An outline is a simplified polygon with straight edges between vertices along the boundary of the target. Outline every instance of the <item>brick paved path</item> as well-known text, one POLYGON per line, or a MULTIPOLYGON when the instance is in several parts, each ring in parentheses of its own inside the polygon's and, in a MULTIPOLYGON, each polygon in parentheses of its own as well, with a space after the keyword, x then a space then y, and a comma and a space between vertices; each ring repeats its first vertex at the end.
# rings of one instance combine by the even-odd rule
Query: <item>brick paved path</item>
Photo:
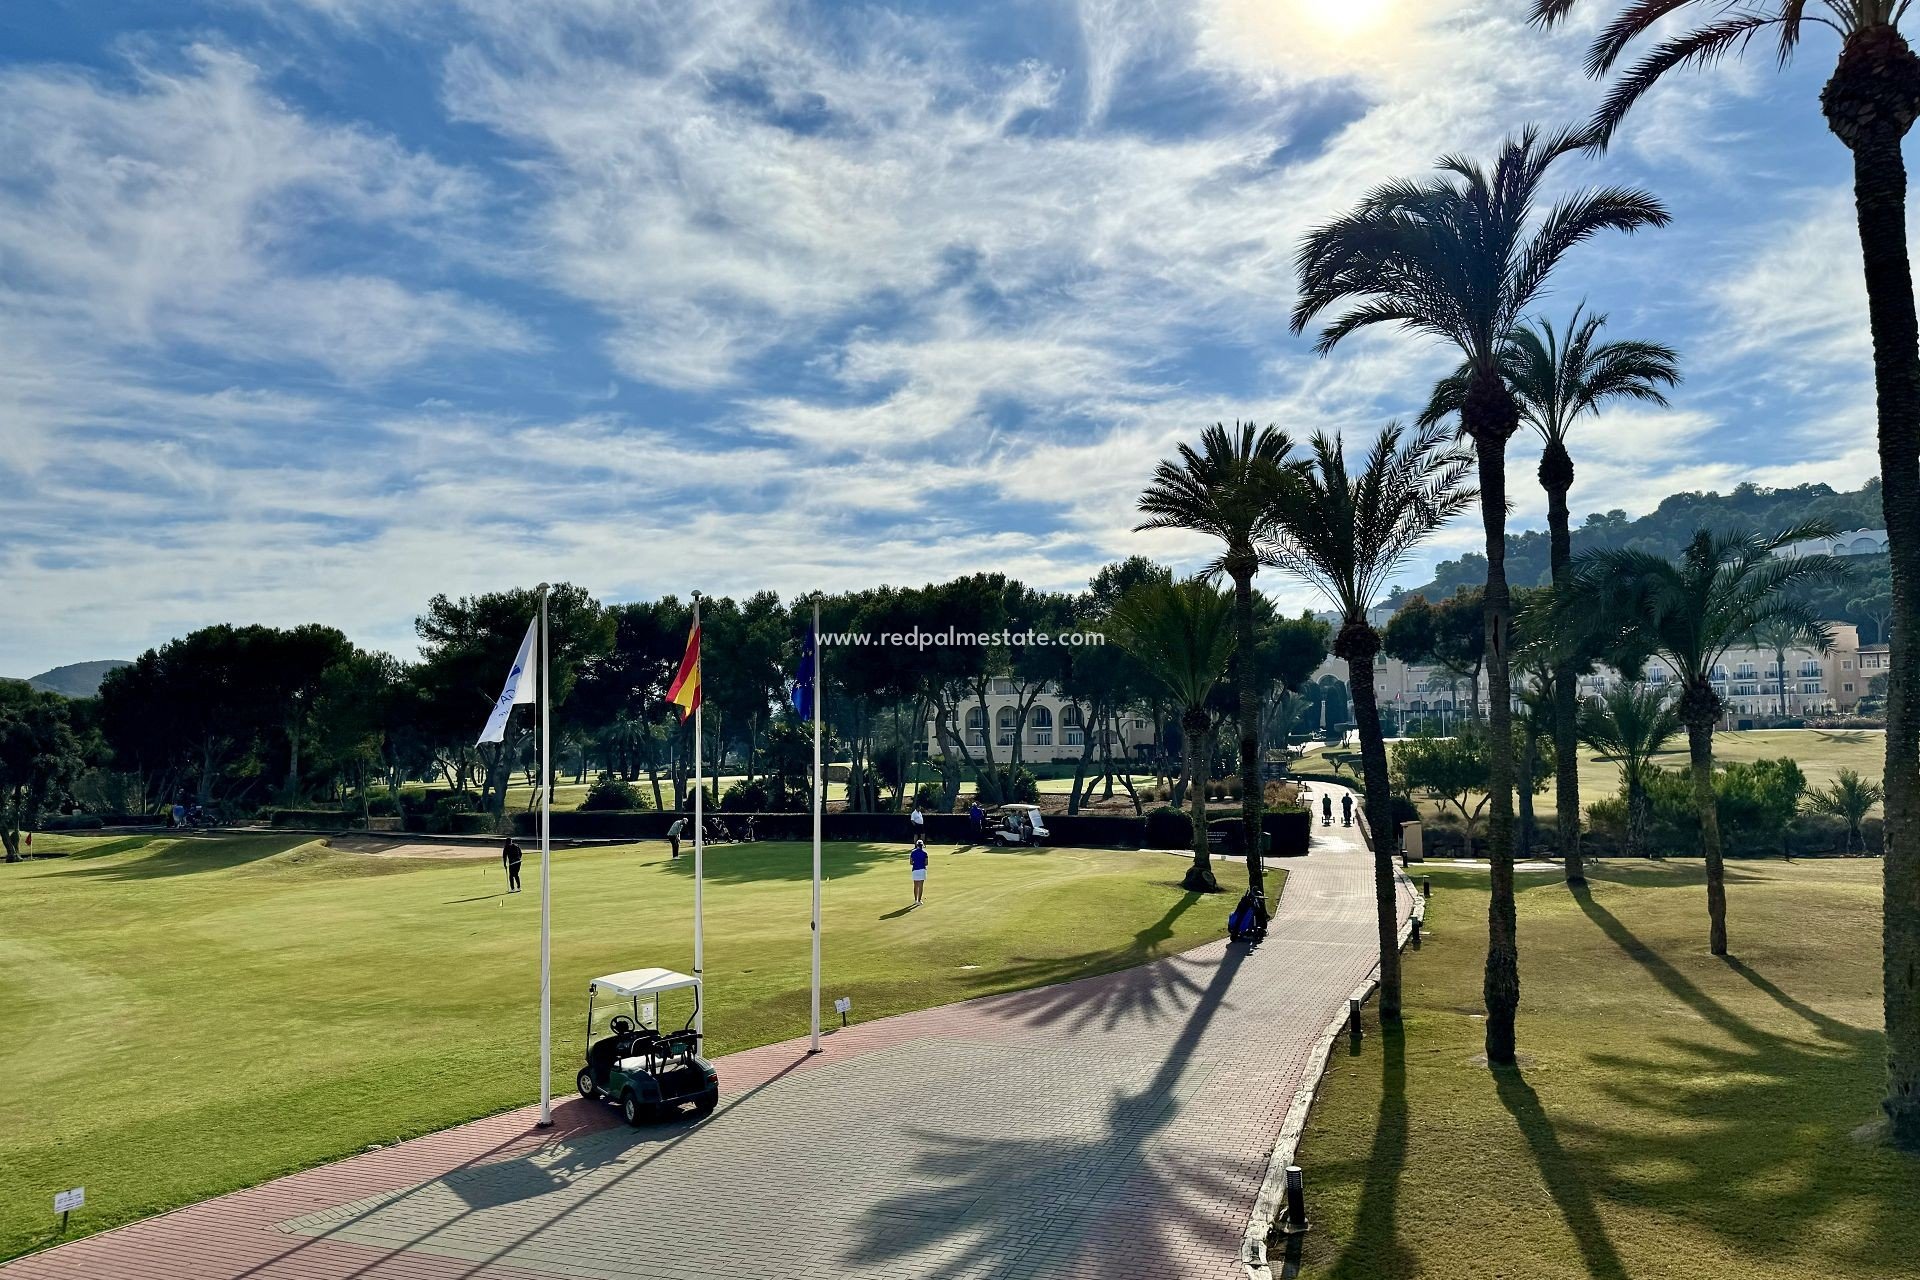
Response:
MULTIPOLYGON (((1240 1241, 1272 1147, 1315 1038, 1375 962, 1368 858, 1349 831, 1317 829, 1314 856, 1294 862, 1269 940, 1254 952, 1220 943, 1107 976, 884 1019, 834 1034, 816 1059, 795 1041, 722 1059, 723 1105, 708 1122, 637 1131, 616 1123, 612 1108, 570 1100, 557 1104, 554 1130, 535 1131, 531 1107, 242 1191, 0 1267, 0 1280, 255 1280, 263 1278, 454 1280, 459 1277, 691 1280, 697 1277, 1238 1277, 1240 1241)), ((1226 912, 1223 896, 1189 909, 1226 912)), ((1150 942, 1169 919, 1141 931, 1150 942)))

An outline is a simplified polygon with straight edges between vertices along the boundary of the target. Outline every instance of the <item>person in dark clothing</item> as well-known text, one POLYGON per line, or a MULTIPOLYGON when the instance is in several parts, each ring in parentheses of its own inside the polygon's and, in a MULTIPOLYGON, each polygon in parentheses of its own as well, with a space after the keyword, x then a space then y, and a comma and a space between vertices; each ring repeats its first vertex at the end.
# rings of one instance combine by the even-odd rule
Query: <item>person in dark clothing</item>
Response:
POLYGON ((929 860, 922 838, 916 837, 910 855, 910 867, 913 885, 913 908, 922 904, 924 888, 929 860))
POLYGON ((975 842, 981 841, 984 836, 985 813, 977 800, 969 807, 969 816, 971 823, 975 842))
POLYGON ((1353 802, 1351 793, 1344 793, 1341 799, 1342 823, 1343 827, 1352 826, 1353 802))
POLYGON ((520 892, 520 871, 523 855, 522 848, 509 836, 504 842, 501 855, 508 882, 510 894, 520 892))
POLYGON ((1331 794, 1323 794, 1321 798, 1323 821, 1323 826, 1330 826, 1332 821, 1333 803, 1331 794))

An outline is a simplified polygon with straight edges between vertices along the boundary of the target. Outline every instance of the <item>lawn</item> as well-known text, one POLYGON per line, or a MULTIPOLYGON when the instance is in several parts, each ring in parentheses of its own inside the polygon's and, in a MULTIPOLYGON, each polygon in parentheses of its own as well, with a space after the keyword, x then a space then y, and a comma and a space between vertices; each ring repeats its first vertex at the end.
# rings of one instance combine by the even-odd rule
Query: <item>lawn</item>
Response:
MULTIPOLYGON (((528 1102, 537 1090, 537 865, 526 866, 529 893, 508 897, 494 861, 398 860, 335 851, 293 835, 44 838, 44 848, 71 854, 0 869, 0 1216, 0 1258, 50 1241, 54 1191, 85 1184, 88 1201, 72 1233, 95 1230, 363 1149, 528 1102)), ((861 1019, 1112 970, 1196 945, 1223 932, 1225 909, 1191 910, 1176 858, 1116 851, 935 852, 925 909, 905 915, 910 889, 903 846, 828 846, 823 933, 827 996, 850 996, 861 1019)), ((711 852, 706 896, 709 1046, 716 1055, 805 1033, 807 1023, 809 851, 803 844, 769 844, 711 852)), ((555 1090, 570 1090, 588 979, 637 964, 690 968, 691 859, 668 863, 663 843, 562 851, 554 870, 555 1090)), ((1245 872, 1223 863, 1224 886, 1237 893, 1245 872)))
POLYGON ((1920 1159, 1894 1154, 1861 1131, 1875 1122, 1885 1060, 1880 1026, 1880 868, 1877 862, 1747 863, 1728 871, 1733 962, 1708 955, 1701 872, 1685 865, 1590 868, 1591 894, 1577 898, 1551 876, 1520 877, 1521 1069, 1494 1072, 1479 1064, 1486 901, 1484 874, 1436 871, 1424 948, 1408 954, 1405 1031, 1384 1035, 1370 1015, 1360 1055, 1338 1051, 1301 1150, 1315 1228, 1303 1248, 1304 1277, 1391 1280, 1404 1277, 1505 1277, 1517 1280, 1871 1279, 1920 1275, 1920 1159))
MULTIPOLYGON (((1841 768, 1850 768, 1876 781, 1884 771, 1884 732, 1876 730, 1787 730, 1722 731, 1713 737, 1716 762, 1746 762, 1764 758, 1790 757, 1797 761, 1811 788, 1819 788, 1836 779, 1841 768)), ((1618 766, 1583 748, 1580 754, 1579 772, 1583 805, 1595 798, 1617 795, 1620 789, 1618 766)), ((1654 759, 1662 767, 1672 769, 1686 768, 1688 760, 1684 735, 1675 738, 1672 749, 1654 759)), ((1326 748, 1317 748, 1302 755, 1292 766, 1299 771, 1333 772, 1325 757, 1326 748)), ((1533 800, 1537 817, 1551 820, 1557 811, 1551 780, 1533 800)), ((1443 809, 1438 803, 1421 798, 1418 805, 1429 819, 1443 809)))

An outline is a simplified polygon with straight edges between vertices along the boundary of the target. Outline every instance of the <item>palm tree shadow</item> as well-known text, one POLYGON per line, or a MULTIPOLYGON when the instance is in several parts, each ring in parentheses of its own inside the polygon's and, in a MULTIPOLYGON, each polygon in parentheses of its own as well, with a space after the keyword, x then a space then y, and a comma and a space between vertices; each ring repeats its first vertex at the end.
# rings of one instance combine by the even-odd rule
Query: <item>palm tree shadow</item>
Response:
MULTIPOLYGON (((1676 1032, 1654 1038, 1646 1054, 1595 1054, 1590 1061, 1609 1072, 1600 1090, 1617 1104, 1601 1114, 1639 1118, 1629 1126, 1586 1121, 1562 1126, 1579 1145, 1581 1165, 1564 1167, 1564 1176, 1628 1202, 1700 1223, 1734 1247, 1757 1254, 1803 1247, 1807 1226, 1831 1214, 1846 1215, 1854 1226, 1845 1245, 1871 1274, 1888 1258, 1920 1247, 1910 1205, 1920 1198, 1920 1164, 1849 1141, 1847 1134, 1873 1107, 1885 1053, 1881 1036, 1823 1015, 1736 959, 1727 964, 1761 992, 1809 1024, 1821 1042, 1774 1033, 1737 1015, 1646 944, 1582 889, 1575 896, 1588 917, 1677 1000, 1726 1038, 1718 1042, 1676 1032), (1791 1187, 1792 1213, 1783 1212, 1782 1187, 1791 1187), (1646 1124, 1650 1112, 1662 1122, 1646 1124)), ((1519 1120, 1527 1100, 1503 1082, 1503 1099, 1519 1120)), ((1569 1188, 1573 1228, 1591 1194, 1569 1188)))
POLYGON ((847 1262, 911 1266, 915 1274, 943 1278, 1020 1272, 1022 1255, 1035 1248, 1072 1250, 1089 1273, 1118 1275, 1172 1272, 1194 1239, 1219 1239, 1224 1225, 1206 1200, 1235 1197, 1242 1185, 1227 1161, 1157 1145, 1154 1140, 1180 1112, 1179 1091, 1207 1027, 1225 1004, 1227 991, 1246 954, 1237 949, 1226 952, 1148 1082, 1136 1091, 1111 1096, 1100 1131, 1083 1137, 974 1137, 915 1129, 908 1135, 922 1147, 910 1164, 917 1187, 880 1203, 857 1225, 847 1262))
POLYGON ((1381 1047, 1382 1093, 1372 1146, 1367 1156, 1352 1233, 1328 1274, 1336 1280, 1376 1280, 1380 1277, 1417 1275, 1418 1258, 1397 1235, 1398 1196, 1409 1145, 1409 1111, 1406 1091, 1405 1026, 1398 1021, 1381 1024, 1377 1032, 1381 1047))
POLYGON ((1628 1273, 1599 1216, 1594 1197, 1575 1160, 1561 1144, 1556 1128, 1518 1068, 1503 1067, 1494 1069, 1496 1092, 1526 1141, 1549 1191, 1576 1243, 1589 1274, 1597 1280, 1628 1280, 1628 1273))
POLYGON ((1207 895, 1184 890, 1181 897, 1157 920, 1120 946, 1063 957, 1018 960, 1001 972, 1022 990, 997 1002, 1005 1017, 1038 1027, 1062 1027, 1076 1032, 1098 1024, 1109 1031, 1128 1018, 1154 1025, 1201 1001, 1205 990, 1195 975, 1215 966, 1176 955, 1163 956, 1160 949, 1173 937, 1175 921, 1207 895))

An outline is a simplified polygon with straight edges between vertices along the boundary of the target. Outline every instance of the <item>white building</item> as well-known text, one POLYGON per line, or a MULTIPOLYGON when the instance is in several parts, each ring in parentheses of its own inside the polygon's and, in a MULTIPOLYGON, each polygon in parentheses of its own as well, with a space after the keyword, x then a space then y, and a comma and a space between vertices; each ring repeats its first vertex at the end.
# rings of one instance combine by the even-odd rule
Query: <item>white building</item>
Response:
MULTIPOLYGON (((1023 763, 1073 762, 1081 757, 1089 734, 1094 734, 1095 756, 1098 760, 1104 744, 1115 758, 1131 758, 1154 743, 1152 720, 1142 709, 1128 709, 1098 725, 1087 725, 1087 707, 1063 698, 1050 686, 1034 697, 1027 715, 1020 753, 1023 763)), ((960 713, 962 734, 969 750, 979 759, 987 745, 988 725, 992 725, 994 761, 1002 766, 1012 759, 1023 687, 1011 679, 995 679, 990 686, 985 711, 971 698, 960 713)), ((931 716, 923 727, 928 759, 939 760, 945 753, 931 716)))
POLYGON ((1814 555, 1825 555, 1843 557, 1886 554, 1888 550, 1888 536, 1886 530, 1859 529, 1840 533, 1831 538, 1807 540, 1789 544, 1779 549, 1775 554, 1784 558, 1795 558, 1814 555))

